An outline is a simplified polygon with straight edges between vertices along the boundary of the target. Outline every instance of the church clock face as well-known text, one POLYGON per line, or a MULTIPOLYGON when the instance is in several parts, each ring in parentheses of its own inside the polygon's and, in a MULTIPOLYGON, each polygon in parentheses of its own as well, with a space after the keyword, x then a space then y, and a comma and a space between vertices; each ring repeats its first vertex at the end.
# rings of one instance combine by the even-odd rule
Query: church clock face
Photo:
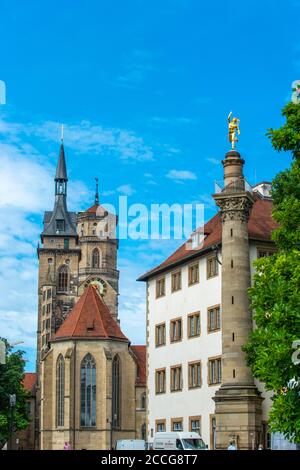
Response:
POLYGON ((93 285, 97 287, 101 296, 104 296, 106 292, 107 288, 106 282, 103 279, 99 278, 91 278, 93 279, 89 279, 85 284, 85 288, 86 287, 89 285, 93 285))

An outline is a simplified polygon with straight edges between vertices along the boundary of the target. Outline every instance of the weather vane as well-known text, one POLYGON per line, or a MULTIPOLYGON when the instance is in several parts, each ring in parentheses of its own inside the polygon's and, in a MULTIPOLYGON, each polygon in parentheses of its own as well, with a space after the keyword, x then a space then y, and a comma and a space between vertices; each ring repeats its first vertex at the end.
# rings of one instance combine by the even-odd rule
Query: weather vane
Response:
POLYGON ((61 124, 61 142, 63 142, 64 138, 64 124, 61 124))
POLYGON ((230 112, 228 116, 228 136, 230 143, 231 141, 232 149, 235 149, 235 143, 239 141, 238 140, 237 136, 240 135, 240 131, 239 127, 240 119, 236 117, 231 118, 232 114, 232 112, 230 112))

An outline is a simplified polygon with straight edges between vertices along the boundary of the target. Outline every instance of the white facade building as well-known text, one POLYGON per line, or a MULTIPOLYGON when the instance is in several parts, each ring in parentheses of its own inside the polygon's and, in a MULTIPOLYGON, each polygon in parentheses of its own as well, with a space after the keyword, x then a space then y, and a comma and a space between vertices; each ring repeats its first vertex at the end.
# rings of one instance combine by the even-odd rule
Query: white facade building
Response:
MULTIPOLYGON (((195 249, 187 250, 185 244, 160 265, 138 279, 147 282, 147 368, 148 390, 148 420, 147 425, 148 441, 152 442, 155 431, 169 430, 198 431, 210 449, 214 449, 215 437, 215 403, 213 399, 221 381, 222 333, 221 278, 222 248, 221 222, 217 214, 205 226, 205 236, 204 243, 195 249)), ((255 201, 248 224, 250 257, 251 266, 257 257, 266 256, 274 251, 274 245, 271 239, 271 233, 275 226, 271 213, 272 203, 268 195, 262 192, 257 184, 255 195, 255 201)), ((256 384, 264 397, 261 436, 253 436, 253 446, 257 439, 266 447, 270 447, 270 437, 267 431, 268 412, 270 405, 269 396, 264 392, 262 384, 256 384)))

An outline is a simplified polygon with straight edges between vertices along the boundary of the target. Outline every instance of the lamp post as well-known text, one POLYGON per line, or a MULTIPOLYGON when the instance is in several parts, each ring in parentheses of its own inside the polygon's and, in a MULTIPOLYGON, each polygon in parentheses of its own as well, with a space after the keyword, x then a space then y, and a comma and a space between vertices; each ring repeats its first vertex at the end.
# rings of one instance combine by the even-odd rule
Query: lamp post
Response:
POLYGON ((9 397, 10 414, 9 431, 9 450, 12 450, 12 445, 13 427, 14 413, 14 409, 16 405, 16 395, 14 394, 10 394, 9 397))

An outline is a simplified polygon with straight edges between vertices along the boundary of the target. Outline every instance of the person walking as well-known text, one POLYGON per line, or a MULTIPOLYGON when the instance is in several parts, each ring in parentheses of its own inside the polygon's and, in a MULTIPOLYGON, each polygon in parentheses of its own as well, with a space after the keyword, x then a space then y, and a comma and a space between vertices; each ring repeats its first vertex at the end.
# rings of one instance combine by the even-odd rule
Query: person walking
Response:
POLYGON ((237 450, 236 447, 235 443, 234 441, 230 441, 229 445, 228 446, 227 450, 237 450))

